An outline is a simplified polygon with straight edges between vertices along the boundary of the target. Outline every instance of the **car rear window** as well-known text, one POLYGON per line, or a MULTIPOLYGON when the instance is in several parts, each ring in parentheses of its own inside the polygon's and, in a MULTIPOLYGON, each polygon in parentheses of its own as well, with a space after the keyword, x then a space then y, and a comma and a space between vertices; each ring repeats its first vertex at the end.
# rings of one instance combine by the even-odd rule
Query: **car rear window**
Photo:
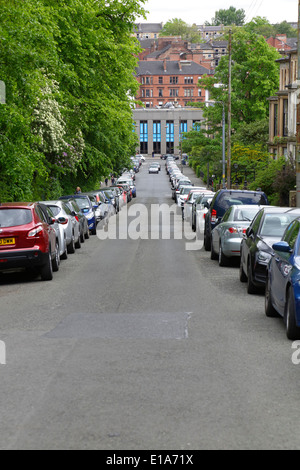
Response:
POLYGON ((61 209, 59 209, 61 208, 55 205, 50 205, 52 206, 49 206, 52 212, 55 217, 59 214, 61 209))
POLYGON ((267 203, 264 197, 261 193, 239 193, 235 192, 234 194, 230 194, 230 192, 226 192, 222 194, 221 193, 218 203, 219 206, 226 209, 232 205, 238 204, 249 205, 253 204, 258 205, 266 205, 267 203))
POLYGON ((1 208, 0 211, 0 227, 6 227, 19 226, 28 224, 32 222, 32 213, 30 209, 12 208, 1 208))

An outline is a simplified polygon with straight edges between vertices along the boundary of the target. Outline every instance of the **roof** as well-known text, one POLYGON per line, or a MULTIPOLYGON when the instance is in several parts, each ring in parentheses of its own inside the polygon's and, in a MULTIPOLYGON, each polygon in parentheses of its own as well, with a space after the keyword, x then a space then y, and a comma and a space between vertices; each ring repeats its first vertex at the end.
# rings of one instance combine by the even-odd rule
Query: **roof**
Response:
POLYGON ((136 23, 133 29, 135 33, 152 33, 159 32, 161 31, 163 27, 162 23, 136 23))
POLYGON ((136 69, 136 76, 147 75, 184 75, 188 74, 195 75, 211 74, 212 72, 207 68, 192 61, 169 61, 168 59, 166 62, 166 73, 164 70, 164 61, 160 61, 140 61, 138 66, 136 69), (179 66, 179 62, 182 66, 182 70, 180 70, 179 66))

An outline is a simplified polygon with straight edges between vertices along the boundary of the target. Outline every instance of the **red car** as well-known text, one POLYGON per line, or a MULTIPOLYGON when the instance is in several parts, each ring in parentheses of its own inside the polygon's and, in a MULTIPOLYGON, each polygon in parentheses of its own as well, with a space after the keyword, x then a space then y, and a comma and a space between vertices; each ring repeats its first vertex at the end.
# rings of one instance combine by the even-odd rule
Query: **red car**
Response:
POLYGON ((40 273, 42 280, 51 280, 53 277, 53 271, 58 271, 59 267, 59 257, 58 242, 56 238, 56 232, 52 226, 55 220, 47 216, 42 210, 39 203, 25 203, 0 203, 0 272, 18 268, 30 268, 40 273))

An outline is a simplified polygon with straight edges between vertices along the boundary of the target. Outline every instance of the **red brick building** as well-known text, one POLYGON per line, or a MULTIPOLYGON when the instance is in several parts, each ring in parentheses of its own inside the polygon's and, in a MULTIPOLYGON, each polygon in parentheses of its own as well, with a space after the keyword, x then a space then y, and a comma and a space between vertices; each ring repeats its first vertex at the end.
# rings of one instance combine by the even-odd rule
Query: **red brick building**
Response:
POLYGON ((136 77, 140 85, 139 94, 135 97, 142 102, 144 107, 160 107, 171 102, 181 106, 185 106, 190 102, 201 102, 205 101, 205 90, 198 87, 198 80, 206 74, 211 76, 212 72, 210 69, 190 60, 165 60, 141 60, 136 71, 136 77))

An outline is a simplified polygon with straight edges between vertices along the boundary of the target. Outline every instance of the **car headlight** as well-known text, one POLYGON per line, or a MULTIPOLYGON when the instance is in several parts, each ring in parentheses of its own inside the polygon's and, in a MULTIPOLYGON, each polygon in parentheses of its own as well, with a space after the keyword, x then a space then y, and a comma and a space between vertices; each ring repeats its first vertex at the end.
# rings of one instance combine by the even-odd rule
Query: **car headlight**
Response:
POLYGON ((271 258, 271 254, 263 251, 260 251, 257 256, 257 259, 258 263, 264 264, 268 264, 268 263, 271 258))

